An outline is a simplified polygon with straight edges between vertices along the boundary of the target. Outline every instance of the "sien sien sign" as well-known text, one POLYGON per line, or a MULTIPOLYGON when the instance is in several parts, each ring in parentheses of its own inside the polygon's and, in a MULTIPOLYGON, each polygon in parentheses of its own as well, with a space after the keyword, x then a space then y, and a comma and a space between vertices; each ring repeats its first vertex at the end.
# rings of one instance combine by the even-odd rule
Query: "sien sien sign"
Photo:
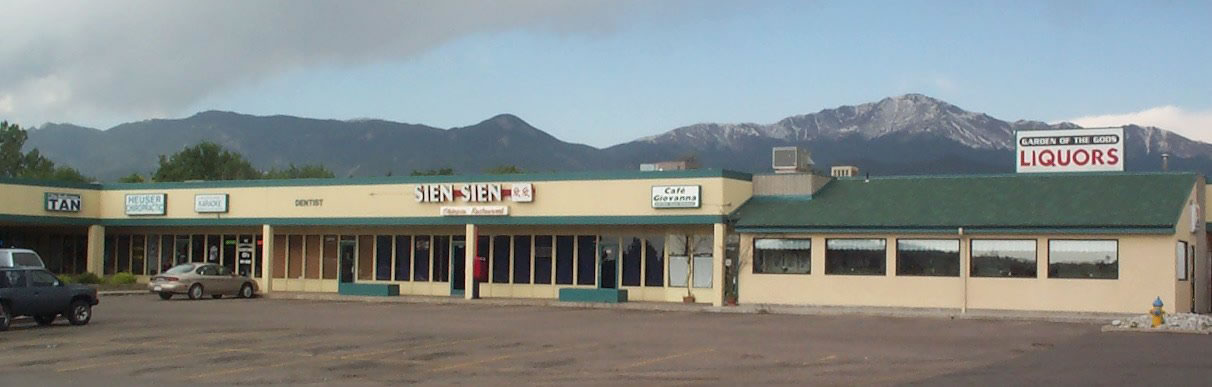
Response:
POLYGON ((1050 130, 1022 130, 1016 132, 1016 172, 1023 173, 1124 171, 1123 149, 1124 139, 1122 128, 1101 128, 1095 129, 1050 130))

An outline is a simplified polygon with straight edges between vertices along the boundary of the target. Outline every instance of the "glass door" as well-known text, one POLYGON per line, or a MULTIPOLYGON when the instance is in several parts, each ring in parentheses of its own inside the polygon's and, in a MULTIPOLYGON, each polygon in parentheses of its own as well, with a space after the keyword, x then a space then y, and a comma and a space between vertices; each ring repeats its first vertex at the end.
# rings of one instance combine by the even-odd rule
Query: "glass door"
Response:
POLYGON ((450 280, 451 284, 451 295, 462 297, 465 291, 465 260, 466 246, 465 237, 461 236, 455 236, 452 241, 452 246, 450 250, 449 260, 451 267, 451 276, 450 280))
POLYGON ((342 237, 339 243, 339 282, 344 283, 353 283, 355 276, 355 262, 357 247, 356 240, 351 237, 342 237))
POLYGON ((599 280, 600 288, 612 289, 616 289, 618 280, 619 252, 618 242, 616 238, 610 237, 606 237, 601 239, 598 245, 598 251, 600 268, 599 273, 600 277, 599 280))

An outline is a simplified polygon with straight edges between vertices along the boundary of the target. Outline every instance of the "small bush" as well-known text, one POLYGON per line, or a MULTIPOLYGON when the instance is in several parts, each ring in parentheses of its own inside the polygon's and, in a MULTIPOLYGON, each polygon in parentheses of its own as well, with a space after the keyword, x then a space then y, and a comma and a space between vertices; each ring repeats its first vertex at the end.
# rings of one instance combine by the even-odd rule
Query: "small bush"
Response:
POLYGON ((73 276, 66 276, 64 279, 65 281, 70 283, 87 284, 98 284, 102 283, 102 279, 95 274, 90 272, 86 272, 73 276))
POLYGON ((106 282, 108 284, 122 285, 127 284, 136 284, 136 278, 133 274, 126 272, 120 272, 109 277, 106 282))

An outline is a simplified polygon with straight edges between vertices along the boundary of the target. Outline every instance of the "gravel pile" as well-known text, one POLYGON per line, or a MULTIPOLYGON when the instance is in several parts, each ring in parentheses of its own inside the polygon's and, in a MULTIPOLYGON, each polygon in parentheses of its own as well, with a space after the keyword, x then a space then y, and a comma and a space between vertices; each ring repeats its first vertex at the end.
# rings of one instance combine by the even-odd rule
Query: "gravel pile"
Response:
MULTIPOLYGON (((1154 329, 1163 330, 1205 331, 1212 332, 1212 317, 1204 315, 1186 313, 1166 314, 1164 324, 1154 329)), ((1111 322, 1111 327, 1120 328, 1151 328, 1151 316, 1146 314, 1122 320, 1115 320, 1111 322)))

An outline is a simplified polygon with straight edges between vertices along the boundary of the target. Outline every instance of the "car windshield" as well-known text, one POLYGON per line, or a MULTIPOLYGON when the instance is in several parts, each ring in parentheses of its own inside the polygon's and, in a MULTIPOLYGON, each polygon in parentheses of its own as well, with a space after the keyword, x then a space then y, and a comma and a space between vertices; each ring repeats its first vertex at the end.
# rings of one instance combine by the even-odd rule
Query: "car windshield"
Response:
POLYGON ((164 272, 164 274, 181 274, 190 273, 194 266, 191 264, 182 264, 173 267, 164 272))

